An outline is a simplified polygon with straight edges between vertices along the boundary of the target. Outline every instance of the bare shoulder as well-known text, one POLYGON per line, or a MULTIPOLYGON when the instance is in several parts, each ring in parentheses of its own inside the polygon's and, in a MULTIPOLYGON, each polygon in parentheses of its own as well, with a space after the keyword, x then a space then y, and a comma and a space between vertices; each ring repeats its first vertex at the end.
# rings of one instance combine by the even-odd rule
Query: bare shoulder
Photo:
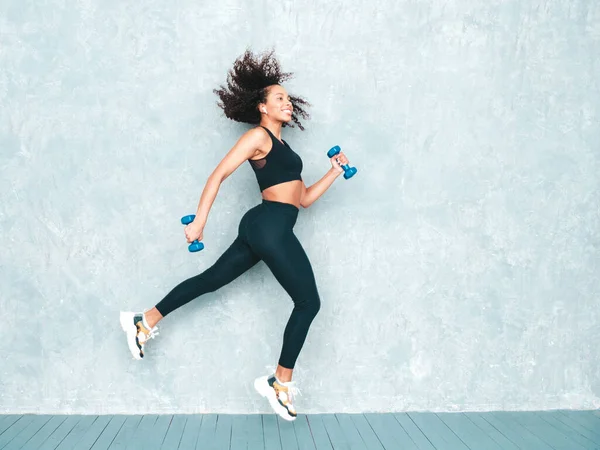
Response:
POLYGON ((253 128, 243 133, 237 140, 231 149, 229 153, 240 153, 244 154, 249 157, 252 157, 257 150, 262 147, 265 140, 260 130, 253 128))
POLYGON ((254 127, 243 134, 239 141, 240 143, 243 139, 254 147, 256 151, 251 158, 259 157, 263 157, 271 150, 272 146, 272 141, 270 136, 267 131, 260 127, 254 127))
POLYGON ((241 143, 245 146, 250 145, 255 145, 259 146, 264 143, 268 141, 270 137, 266 131, 259 127, 255 127, 248 130, 242 134, 237 143, 241 143))
POLYGON ((220 180, 224 180, 240 166, 245 161, 249 159, 253 159, 262 154, 269 137, 260 129, 254 128, 245 132, 238 140, 212 173, 220 180))

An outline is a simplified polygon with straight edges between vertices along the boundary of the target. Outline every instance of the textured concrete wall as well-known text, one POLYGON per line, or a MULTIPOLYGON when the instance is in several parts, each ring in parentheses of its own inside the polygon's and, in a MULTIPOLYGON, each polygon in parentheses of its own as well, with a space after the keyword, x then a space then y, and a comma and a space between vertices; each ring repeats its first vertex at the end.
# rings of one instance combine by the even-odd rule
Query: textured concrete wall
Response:
POLYGON ((0 2, 0 359, 0 413, 41 412, 139 413, 144 412, 267 412, 266 404, 252 391, 252 380, 276 363, 292 302, 262 263, 222 290, 191 303, 166 318, 143 363, 131 359, 118 324, 118 310, 150 308, 178 282, 210 266, 234 239, 241 214, 261 200, 251 167, 245 165, 224 183, 210 215, 202 254, 188 254, 179 217, 194 211, 207 176, 247 127, 224 119, 213 93, 236 57, 249 47, 257 51, 275 47, 285 70, 297 74, 285 87, 313 102, 306 132, 286 129, 283 136, 304 159, 306 184, 316 182, 329 168, 325 150, 340 144, 360 172, 351 182, 340 178, 318 203, 302 211, 295 230, 313 263, 323 304, 298 363, 295 377, 304 393, 297 403, 302 412, 586 408, 600 406, 599 324, 600 168, 599 142, 600 74, 600 5, 590 0, 340 1, 277 2, 226 0, 210 2, 4 0, 0 2))

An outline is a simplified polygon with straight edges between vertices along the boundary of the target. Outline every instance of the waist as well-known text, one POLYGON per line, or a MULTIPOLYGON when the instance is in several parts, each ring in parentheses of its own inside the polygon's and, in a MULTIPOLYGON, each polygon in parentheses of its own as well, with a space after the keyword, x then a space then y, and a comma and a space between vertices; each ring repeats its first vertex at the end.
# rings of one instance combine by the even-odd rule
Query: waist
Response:
POLYGON ((268 201, 291 204, 294 205, 298 210, 300 205, 303 191, 302 185, 302 181, 293 180, 288 182, 281 183, 263 190, 261 193, 263 199, 268 201))
POLYGON ((292 214, 297 215, 300 209, 293 204, 282 202, 277 201, 269 200, 262 198, 262 205, 266 208, 292 214))

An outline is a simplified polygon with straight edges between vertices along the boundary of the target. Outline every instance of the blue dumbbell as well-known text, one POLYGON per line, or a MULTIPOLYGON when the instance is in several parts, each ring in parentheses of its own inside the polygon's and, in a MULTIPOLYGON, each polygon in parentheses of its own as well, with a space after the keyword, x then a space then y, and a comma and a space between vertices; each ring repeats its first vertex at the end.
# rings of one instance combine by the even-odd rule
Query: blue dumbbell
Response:
MULTIPOLYGON (((344 178, 347 180, 354 176, 357 172, 357 169, 348 165, 342 165, 342 169, 344 170, 344 178)), ((334 146, 336 147, 332 147, 328 152, 327 155, 330 159, 334 156, 340 153, 341 149, 339 146, 334 146)))
MULTIPOLYGON (((204 249, 204 245, 203 243, 198 241, 199 240, 194 240, 188 247, 189 252, 196 252, 200 251, 204 249)), ((181 218, 181 222, 183 225, 187 225, 191 223, 195 219, 195 215, 188 215, 181 218)))

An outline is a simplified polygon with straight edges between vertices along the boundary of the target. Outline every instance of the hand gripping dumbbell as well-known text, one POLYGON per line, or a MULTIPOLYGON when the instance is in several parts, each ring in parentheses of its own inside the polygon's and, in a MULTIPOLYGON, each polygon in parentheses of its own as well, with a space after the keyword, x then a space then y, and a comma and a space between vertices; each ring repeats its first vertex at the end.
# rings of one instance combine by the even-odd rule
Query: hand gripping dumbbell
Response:
MULTIPOLYGON (((200 251, 204 249, 204 245, 203 243, 198 241, 199 240, 194 240, 188 247, 189 252, 196 252, 200 251)), ((191 223, 195 219, 195 215, 188 215, 181 218, 181 222, 183 225, 187 225, 191 223)))
MULTIPOLYGON (((347 181, 349 179, 357 173, 357 169, 348 165, 343 165, 341 166, 344 171, 344 177, 347 181)), ((327 153, 327 155, 330 159, 336 155, 340 153, 341 149, 339 146, 335 146, 330 149, 327 153)))

